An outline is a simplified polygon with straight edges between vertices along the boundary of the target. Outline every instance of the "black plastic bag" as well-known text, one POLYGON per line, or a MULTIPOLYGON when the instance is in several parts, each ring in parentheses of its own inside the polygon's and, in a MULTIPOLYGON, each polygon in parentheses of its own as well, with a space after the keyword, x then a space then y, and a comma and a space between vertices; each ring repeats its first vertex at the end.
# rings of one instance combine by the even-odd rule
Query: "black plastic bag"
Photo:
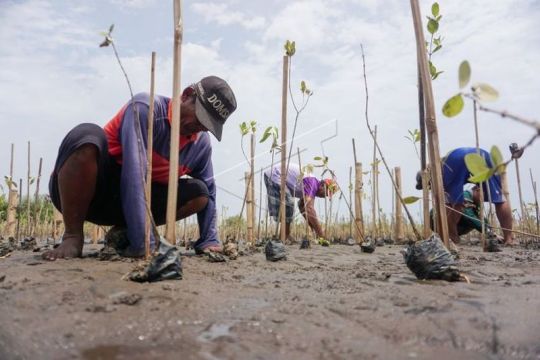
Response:
POLYGON ((367 236, 364 241, 360 244, 361 250, 362 252, 369 253, 373 253, 375 250, 376 244, 374 240, 371 237, 367 236))
POLYGON ((158 253, 151 258, 149 262, 144 265, 143 268, 133 270, 128 276, 129 279, 136 282, 152 282, 164 280, 178 279, 179 281, 183 277, 181 260, 180 257, 180 249, 170 244, 162 237, 159 244, 158 253))
POLYGON ((284 244, 282 242, 274 240, 269 240, 266 245, 265 247, 265 251, 266 259, 269 261, 274 261, 285 260, 286 258, 286 248, 284 244))
POLYGON ((300 245, 300 249, 307 249, 311 248, 311 243, 308 238, 303 238, 301 243, 300 245))
POLYGON ((439 279, 449 281, 459 281, 461 277, 460 273, 456 266, 456 263, 453 256, 446 248, 438 236, 432 235, 429 239, 423 240, 409 245, 404 250, 403 254, 406 265, 415 275, 419 279, 439 279))

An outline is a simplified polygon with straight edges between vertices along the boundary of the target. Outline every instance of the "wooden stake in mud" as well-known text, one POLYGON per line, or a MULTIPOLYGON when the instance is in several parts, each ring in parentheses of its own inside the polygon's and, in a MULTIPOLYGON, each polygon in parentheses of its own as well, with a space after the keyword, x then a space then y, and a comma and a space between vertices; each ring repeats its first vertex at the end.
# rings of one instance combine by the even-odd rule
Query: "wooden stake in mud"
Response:
POLYGON ((250 246, 254 244, 253 229, 254 231, 253 224, 253 203, 251 187, 251 179, 250 172, 245 172, 245 177, 246 195, 247 193, 246 202, 246 206, 247 228, 247 241, 250 246))
POLYGON ((445 200, 443 188, 441 164, 439 145, 438 133, 436 121, 435 108, 431 79, 428 67, 427 55, 425 47, 425 38, 423 32, 421 15, 418 0, 410 0, 413 17, 417 49, 417 54, 425 100, 426 120, 425 118, 429 147, 429 155, 431 167, 432 186, 433 198, 435 203, 439 233, 447 249, 449 245, 449 236, 447 219, 446 215, 445 200))
POLYGON ((13 180, 14 149, 14 144, 12 142, 11 146, 10 161, 10 181, 8 185, 8 201, 7 216, 6 233, 9 238, 15 236, 16 228, 16 215, 18 199, 18 192, 13 185, 15 183, 13 180))
POLYGON ((27 215, 26 231, 25 231, 28 236, 29 236, 33 235, 30 233, 31 229, 30 205, 30 186, 31 178, 30 165, 31 161, 30 160, 30 154, 31 154, 30 150, 31 146, 30 145, 30 141, 28 141, 28 150, 27 155, 28 153, 27 166, 27 193, 26 191, 27 197, 27 207, 26 211, 27 215))
POLYGON ((536 224, 536 234, 540 236, 540 223, 539 208, 537 192, 537 187, 536 182, 533 178, 532 171, 533 170, 529 169, 530 177, 535 201, 534 206, 535 204, 536 224))
POLYGON ((376 155, 376 145, 377 131, 377 127, 375 124, 373 133, 374 139, 373 155, 372 166, 372 189, 371 193, 372 197, 372 235, 375 239, 377 236, 377 192, 377 179, 376 172, 377 174, 376 164, 377 160, 376 155))
MULTIPOLYGON (((349 204, 352 204, 353 183, 352 182, 352 166, 350 166, 349 169, 349 204)), ((353 216, 352 212, 350 212, 349 217, 349 237, 352 237, 352 230, 353 216)))
POLYGON ((429 176, 429 171, 426 167, 422 172, 422 184, 423 190, 422 188, 423 200, 423 235, 425 239, 429 238, 431 234, 430 219, 430 212, 429 183, 430 183, 429 176))
MULTIPOLYGON (((402 241, 404 238, 403 220, 402 213, 402 206, 400 201, 395 201, 395 222, 394 237, 396 241, 402 241)), ((397 190, 396 188, 396 200, 401 194, 401 172, 400 167, 394 167, 394 173, 397 190)))
POLYGON ((183 36, 182 0, 174 0, 174 31, 173 90, 170 150, 170 161, 168 185, 167 213, 166 216, 166 238, 169 243, 176 244, 175 226, 176 222, 178 187, 179 146, 179 139, 181 134, 180 129, 181 108, 180 105, 181 101, 180 97, 181 75, 181 48, 183 36))
POLYGON ((262 192, 263 194, 262 186, 263 172, 263 168, 261 168, 260 171, 260 182, 259 201, 259 205, 257 233, 257 239, 261 239, 260 233, 261 227, 262 218, 261 220, 262 213, 262 192))
POLYGON ((254 168, 255 150, 255 134, 251 132, 250 161, 250 185, 249 183, 250 189, 251 220, 252 226, 252 243, 254 246, 255 240, 255 234, 256 212, 255 183, 255 172, 254 168))
POLYGON ((286 239, 286 208, 285 200, 286 178, 287 177, 286 170, 286 164, 287 156, 286 158, 287 140, 287 98, 288 76, 288 68, 289 64, 287 55, 283 55, 283 73, 282 96, 281 143, 280 152, 281 150, 281 173, 280 196, 280 238, 283 243, 286 239))
POLYGON ((34 207, 33 211, 34 227, 32 232, 37 231, 39 220, 39 206, 38 208, 39 200, 39 196, 40 184, 43 158, 40 157, 39 162, 38 170, 38 174, 36 180, 36 188, 34 196, 34 207))
POLYGON ((522 227, 527 224, 527 214, 525 210, 524 204, 522 196, 522 190, 520 176, 519 164, 519 160, 517 158, 513 161, 515 161, 516 177, 517 177, 518 191, 520 207, 521 215, 521 219, 522 227))
MULTIPOLYGON (((151 196, 152 174, 153 150, 153 134, 154 112, 155 79, 155 68, 156 52, 152 52, 151 59, 150 97, 147 130, 147 166, 145 186, 145 199, 147 204, 147 208, 145 220, 145 255, 146 259, 150 259, 150 245, 151 219, 148 209, 151 209, 151 196)), ((156 245, 157 246, 158 239, 155 239, 156 245)))
POLYGON ((355 208, 356 238, 358 244, 361 244, 364 240, 364 235, 365 231, 364 226, 362 206, 362 191, 363 187, 362 172, 362 164, 359 162, 355 162, 355 184, 354 188, 355 200, 354 204, 355 208))

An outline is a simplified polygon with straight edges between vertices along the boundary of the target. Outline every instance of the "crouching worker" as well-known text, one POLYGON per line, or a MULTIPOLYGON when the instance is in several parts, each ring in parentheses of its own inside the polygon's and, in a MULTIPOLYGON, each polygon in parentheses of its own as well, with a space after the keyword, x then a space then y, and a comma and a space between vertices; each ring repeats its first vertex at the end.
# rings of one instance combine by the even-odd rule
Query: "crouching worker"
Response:
MULTIPOLYGON (((443 185, 446 198, 447 212, 447 218, 449 234, 450 238, 454 244, 459 244, 459 237, 458 224, 462 218, 462 214, 466 206, 464 198, 464 193, 463 189, 471 175, 465 164, 465 155, 477 152, 476 148, 468 147, 464 147, 455 149, 442 159, 442 166, 443 185)), ((512 231, 512 221, 511 210, 502 193, 500 176, 495 173, 488 181, 483 183, 484 201, 490 201, 495 204, 496 214, 500 224, 503 229, 504 240, 504 244, 509 245, 513 245, 512 231), (489 195, 488 190, 487 183, 489 183, 489 195)), ((488 166, 493 167, 490 156, 487 151, 480 149, 481 154, 486 161, 488 166)), ((421 175, 418 173, 416 178, 417 182, 416 187, 418 190, 422 189, 421 175)))
MULTIPOLYGON (((293 219, 294 207, 294 198, 299 198, 298 205, 300 211, 318 238, 325 238, 325 235, 321 227, 315 210, 314 203, 316 197, 323 198, 332 195, 337 189, 337 185, 333 179, 328 179, 318 180, 316 177, 308 176, 301 178, 299 166, 290 163, 286 179, 285 199, 286 217, 286 237, 290 240, 291 223, 293 219)), ((275 221, 279 222, 280 195, 281 173, 281 164, 276 164, 264 173, 264 179, 268 197, 268 205, 269 213, 275 221)))
MULTIPOLYGON (((144 256, 144 245, 146 206, 144 192, 144 179, 147 161, 146 151, 149 105, 149 95, 142 93, 137 95, 129 102, 102 128, 94 124, 80 124, 70 131, 61 143, 54 170, 49 183, 49 191, 54 205, 63 215, 65 229, 60 246, 42 254, 44 259, 81 257, 84 242, 83 225, 85 220, 100 225, 114 225, 127 228, 128 246, 122 255, 135 257, 144 256)), ((229 116, 236 108, 236 100, 232 90, 224 80, 214 76, 209 76, 184 90, 181 96, 180 143, 178 177, 188 174, 190 178, 179 178, 176 219, 181 219, 197 213, 200 236, 194 247, 197 252, 212 251, 221 251, 221 244, 217 238, 216 219, 216 187, 214 182, 209 131, 220 141, 223 125, 229 116)), ((162 96, 154 96, 152 174, 152 213, 156 224, 160 225, 166 222, 170 144, 171 132, 172 99, 162 96)), ((156 243, 151 233, 151 248, 156 243)))
MULTIPOLYGON (((478 232, 482 232, 482 223, 480 219, 480 189, 478 185, 474 184, 466 184, 463 189, 463 210, 458 221, 457 228, 458 236, 465 235, 473 230, 477 230, 478 232)), ((496 236, 492 231, 487 218, 484 216, 484 228, 488 236, 496 236)), ((430 214, 430 225, 432 230, 434 230, 434 221, 433 212, 431 209, 430 214)))

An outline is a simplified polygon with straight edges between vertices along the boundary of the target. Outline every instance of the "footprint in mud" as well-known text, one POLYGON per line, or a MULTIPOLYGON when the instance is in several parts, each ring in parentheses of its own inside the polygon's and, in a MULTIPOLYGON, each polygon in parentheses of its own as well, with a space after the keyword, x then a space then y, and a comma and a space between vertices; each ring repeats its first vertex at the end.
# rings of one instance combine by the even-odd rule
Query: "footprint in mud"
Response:
POLYGON ((215 324, 215 323, 208 326, 197 338, 199 341, 208 342, 212 341, 217 340, 225 339, 229 341, 234 341, 235 337, 230 331, 234 324, 215 324))

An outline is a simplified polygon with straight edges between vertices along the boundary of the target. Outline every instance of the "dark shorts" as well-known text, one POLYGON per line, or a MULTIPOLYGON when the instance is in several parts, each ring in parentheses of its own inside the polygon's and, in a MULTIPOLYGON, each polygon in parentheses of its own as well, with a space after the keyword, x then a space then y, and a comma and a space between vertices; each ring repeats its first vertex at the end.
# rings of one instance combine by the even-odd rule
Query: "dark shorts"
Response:
MULTIPOLYGON (((273 183, 268 176, 264 173, 264 179, 268 197, 268 207, 269 215, 273 217, 275 221, 279 221, 280 199, 280 185, 273 183)), ((285 198, 286 218, 286 223, 291 223, 293 219, 294 211, 294 200, 288 188, 286 188, 285 198)))
MULTIPOLYGON (((123 213, 120 195, 120 187, 121 167, 108 152, 108 145, 104 130, 96 124, 85 123, 77 126, 69 132, 61 143, 54 169, 49 182, 49 190, 52 202, 57 209, 62 213, 58 184, 57 174, 69 156, 83 145, 92 143, 98 150, 98 170, 95 193, 86 216, 86 220, 99 225, 114 225, 125 226, 126 224, 123 213)), ((202 196, 209 197, 208 189, 205 183, 198 179, 183 178, 178 181, 179 189, 177 203, 178 208, 193 199, 202 196)), ((166 215, 168 186, 152 182, 152 202, 151 207, 153 216, 157 225, 163 225, 166 221, 166 215)))
MULTIPOLYGON (((463 187, 468 181, 470 174, 466 166, 464 158, 467 154, 476 152, 476 148, 460 148, 449 153, 442 165, 442 170, 444 189, 446 197, 446 202, 452 204, 464 203, 463 192, 463 187)), ((505 202, 502 192, 501 180, 499 175, 493 175, 488 181, 483 183, 484 198, 485 202, 489 201, 488 190, 489 183, 489 194, 491 198, 491 202, 496 204, 505 202)), ((493 166, 491 162, 489 153, 481 149, 481 153, 486 160, 487 165, 491 167, 493 166)))

